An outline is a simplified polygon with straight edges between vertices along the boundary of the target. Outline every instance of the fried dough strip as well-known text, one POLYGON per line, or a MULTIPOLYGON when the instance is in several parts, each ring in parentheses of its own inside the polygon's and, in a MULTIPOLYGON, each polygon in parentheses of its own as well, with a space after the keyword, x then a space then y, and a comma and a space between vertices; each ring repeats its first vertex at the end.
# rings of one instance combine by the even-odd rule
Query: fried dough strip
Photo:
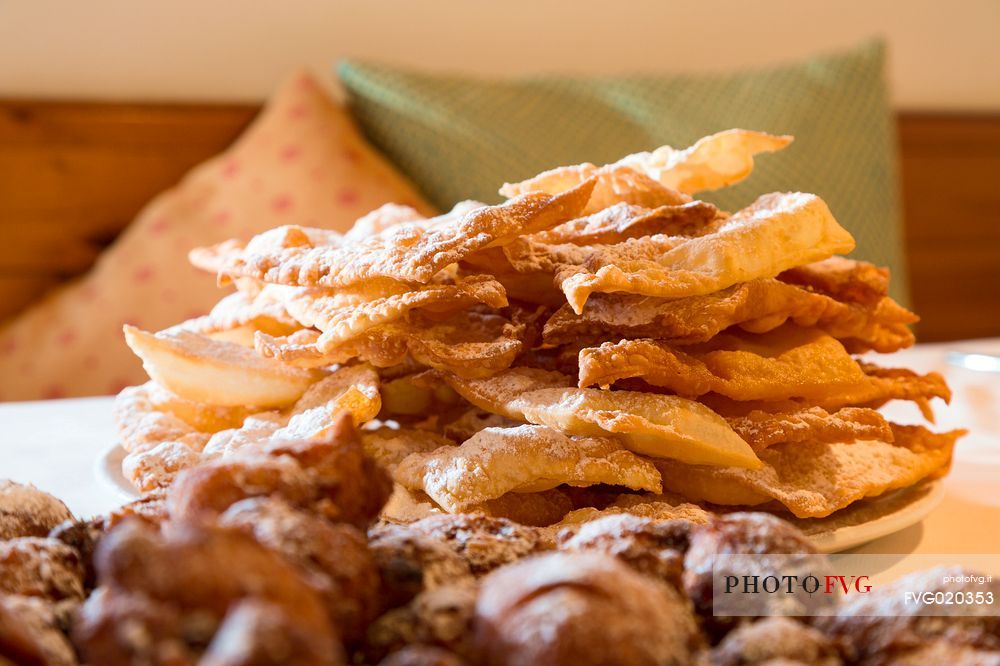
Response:
POLYGON ((690 238, 658 234, 639 238, 632 238, 610 245, 578 245, 570 243, 554 244, 545 244, 529 238, 521 238, 500 249, 512 270, 520 274, 543 273, 549 276, 561 272, 565 275, 572 271, 581 271, 593 258, 614 255, 628 256, 632 261, 643 260, 652 261, 687 242, 690 238))
POLYGON ((693 201, 683 204, 667 205, 649 209, 624 203, 617 203, 596 213, 564 223, 547 231, 532 235, 531 239, 539 243, 552 244, 570 243, 577 245, 611 244, 628 239, 656 234, 679 236, 697 235, 709 228, 709 224, 719 216, 719 210, 712 204, 701 201, 693 201))
POLYGON ((336 417, 342 411, 349 411, 357 425, 376 417, 380 407, 378 376, 370 366, 358 365, 340 369, 311 386, 293 406, 283 411, 260 411, 238 418, 247 411, 241 408, 223 408, 180 400, 152 383, 126 389, 115 400, 115 415, 124 448, 129 452, 123 462, 123 472, 143 492, 168 485, 181 470, 212 458, 229 455, 248 446, 261 446, 269 442, 307 440, 327 435, 335 425, 336 417))
POLYGON ((343 239, 347 243, 359 241, 382 232, 391 227, 404 223, 419 222, 428 219, 415 209, 409 206, 392 203, 386 203, 356 220, 353 226, 344 234, 343 239))
POLYGON ((886 296, 873 306, 841 302, 825 295, 773 279, 761 279, 735 285, 716 293, 672 300, 627 294, 594 294, 580 316, 565 304, 544 324, 543 339, 547 345, 557 345, 575 341, 601 341, 611 338, 656 338, 675 345, 685 345, 707 341, 728 327, 736 325, 755 333, 764 333, 790 321, 802 327, 815 327, 842 341, 853 354, 871 350, 887 353, 912 345, 914 338, 907 325, 919 319, 886 296))
POLYGON ((273 228, 255 236, 246 244, 234 239, 225 241, 214 246, 195 248, 188 253, 189 261, 196 267, 211 273, 220 274, 228 263, 245 252, 255 253, 279 252, 292 248, 337 247, 343 244, 344 237, 339 233, 332 230, 294 225, 286 225, 273 228))
POLYGON ((474 275, 460 279, 452 284, 436 284, 422 285, 416 288, 371 299, 357 304, 344 302, 343 294, 328 294, 318 290, 297 290, 284 301, 286 309, 303 326, 320 329, 322 334, 315 343, 320 352, 327 352, 372 328, 399 320, 415 309, 432 309, 437 312, 446 312, 464 309, 475 303, 483 303, 493 308, 499 308, 508 305, 503 286, 489 275, 474 275))
POLYGON ((222 271, 229 275, 250 277, 268 282, 298 286, 346 287, 362 281, 386 278, 413 284, 427 284, 439 271, 478 250, 502 245, 521 235, 542 231, 579 215, 590 196, 594 182, 586 181, 575 188, 555 196, 539 193, 529 194, 496 206, 478 208, 463 215, 393 225, 373 236, 337 247, 291 247, 279 250, 250 251, 250 245, 243 253, 226 261, 222 271))
POLYGON ((617 164, 598 167, 588 162, 580 165, 561 167, 545 172, 527 181, 516 184, 505 184, 500 190, 501 194, 509 197, 540 191, 556 194, 570 190, 591 179, 595 181, 592 195, 579 215, 591 215, 618 203, 654 208, 666 205, 682 205, 691 201, 691 197, 664 185, 631 167, 617 164))
POLYGON ((233 342, 251 348, 255 331, 262 331, 270 335, 289 335, 300 327, 299 323, 290 315, 271 289, 274 285, 267 285, 254 296, 239 290, 222 298, 207 315, 188 320, 167 329, 166 332, 186 331, 209 337, 214 340, 233 342))
POLYGON ((256 350, 263 356, 280 360, 292 366, 312 368, 344 363, 356 358, 371 363, 377 367, 390 367, 403 362, 409 357, 425 366, 470 377, 480 377, 495 373, 510 366, 522 348, 521 335, 524 327, 513 325, 502 316, 460 311, 442 322, 424 322, 417 319, 393 322, 369 329, 363 334, 325 352, 318 347, 319 335, 310 331, 299 332, 284 339, 261 334, 256 337, 256 350))
POLYGON ((818 407, 810 407, 794 412, 772 413, 754 409, 744 416, 729 417, 726 422, 757 452, 776 444, 807 441, 816 442, 849 442, 857 440, 877 440, 892 443, 894 436, 889 424, 878 411, 868 408, 844 408, 831 413, 818 407))
POLYGON ((823 201, 814 195, 799 193, 773 193, 758 198, 751 206, 736 213, 715 232, 691 239, 656 257, 632 253, 627 245, 607 246, 604 251, 592 253, 584 267, 575 266, 558 273, 556 278, 574 312, 581 313, 589 295, 594 292, 622 292, 673 298, 708 294, 741 282, 774 276, 790 268, 854 249, 854 241, 850 234, 838 224, 823 201))
MULTIPOLYGON (((117 426, 122 447, 129 453, 146 451, 165 441, 178 441, 199 452, 211 436, 211 432, 204 432, 175 412, 165 390, 152 381, 143 385, 126 388, 116 396, 113 408, 113 416, 117 426)), ((206 405, 205 409, 213 412, 217 409, 229 409, 206 405)), ((182 401, 189 404, 196 404, 189 401, 182 401)))
POLYGON ((655 492, 660 492, 659 474, 652 465, 624 448, 620 442, 606 437, 571 437, 542 426, 523 425, 512 428, 486 428, 459 446, 445 446, 428 453, 416 453, 405 458, 394 471, 395 480, 411 490, 422 490, 451 513, 461 512, 470 506, 498 498, 510 492, 540 492, 561 485, 588 486, 602 483, 655 492))
POLYGON ((706 464, 732 465, 752 467, 758 464, 752 450, 719 416, 703 405, 680 397, 628 391, 611 391, 571 387, 572 378, 557 372, 549 372, 528 368, 514 368, 484 379, 465 379, 452 374, 442 374, 443 379, 457 392, 472 404, 486 411, 520 421, 546 426, 568 435, 609 436, 619 439, 629 450, 657 457, 669 457, 706 464))
POLYGON ((932 373, 924 378, 908 372, 887 372, 858 364, 835 339, 817 330, 786 326, 762 336, 722 334, 706 344, 679 349, 658 341, 646 339, 607 343, 580 351, 580 386, 610 385, 621 379, 638 377, 648 384, 667 388, 679 395, 697 397, 712 393, 737 401, 765 401, 800 400, 830 409, 834 405, 866 405, 896 398, 910 399, 939 397, 948 401, 950 395, 939 376, 932 373))
POLYGON ((725 505, 759 505, 775 499, 800 518, 824 517, 861 499, 880 495, 891 490, 910 486, 925 478, 935 478, 947 472, 955 442, 965 431, 933 433, 920 426, 894 426, 895 442, 891 444, 875 440, 842 443, 800 442, 767 448, 759 454, 765 466, 756 470, 687 465, 671 460, 655 460, 662 474, 665 488, 693 500, 725 505))
POLYGON ((655 207, 660 205, 685 203, 684 193, 717 189, 740 181, 752 171, 754 154, 779 150, 791 142, 793 138, 737 129, 732 129, 703 138, 685 150, 677 150, 669 146, 660 147, 654 151, 629 155, 615 163, 601 167, 588 163, 574 166, 558 167, 516 184, 505 184, 500 190, 501 194, 509 197, 533 191, 542 191, 554 194, 568 190, 591 178, 598 180, 593 195, 585 213, 592 213, 620 202, 655 207))
POLYGON ((402 461, 414 454, 424 454, 432 452, 444 447, 454 447, 455 443, 446 437, 429 431, 406 428, 394 428, 382 427, 372 431, 365 431, 360 433, 362 443, 366 454, 373 458, 388 471, 392 473, 402 461))
POLYGON ((872 305, 878 302, 888 294, 889 276, 889 269, 877 267, 870 263, 841 257, 831 257, 824 260, 786 270, 779 277, 782 281, 810 288, 842 301, 872 305))

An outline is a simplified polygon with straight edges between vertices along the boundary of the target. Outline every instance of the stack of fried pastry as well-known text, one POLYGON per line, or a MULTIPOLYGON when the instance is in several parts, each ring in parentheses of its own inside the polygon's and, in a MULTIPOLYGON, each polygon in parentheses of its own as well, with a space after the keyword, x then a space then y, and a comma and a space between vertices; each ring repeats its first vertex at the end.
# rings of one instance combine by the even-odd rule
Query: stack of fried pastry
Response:
POLYGON ((912 400, 931 421, 931 401, 951 397, 942 377, 876 363, 868 352, 889 353, 912 345, 915 316, 888 296, 888 270, 844 257, 855 243, 818 196, 802 193, 766 193, 740 211, 727 213, 693 195, 734 184, 750 174, 756 154, 782 149, 792 138, 734 129, 704 138, 683 151, 666 146, 609 164, 560 167, 500 190, 507 199, 496 206, 467 201, 429 220, 406 206, 386 205, 362 217, 347 234, 292 225, 191 252, 192 263, 236 288, 207 315, 156 333, 126 327, 126 339, 147 368, 151 382, 125 390, 116 402, 128 476, 144 493, 168 485, 179 471, 208 461, 326 436, 343 410, 362 428, 365 449, 390 471, 397 486, 383 518, 402 521, 430 512, 479 512, 535 525, 574 525, 613 512, 705 522, 710 513, 752 507, 802 518, 824 518, 864 500, 911 488, 946 473, 959 432, 935 433, 922 426, 890 424, 877 409, 892 400, 912 400))

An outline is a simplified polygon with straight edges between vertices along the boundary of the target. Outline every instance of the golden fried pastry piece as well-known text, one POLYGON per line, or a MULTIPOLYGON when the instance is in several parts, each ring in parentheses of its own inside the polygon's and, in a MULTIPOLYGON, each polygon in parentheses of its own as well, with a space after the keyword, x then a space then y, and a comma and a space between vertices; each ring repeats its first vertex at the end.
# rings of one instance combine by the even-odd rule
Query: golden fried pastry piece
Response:
POLYGON ((222 406, 184 399, 172 393, 154 381, 135 387, 130 387, 120 392, 115 408, 119 424, 129 421, 129 412, 140 413, 150 413, 155 412, 171 414, 198 431, 208 433, 213 433, 227 429, 240 427, 246 418, 260 409, 253 406, 222 406), (134 405, 129 405, 129 400, 135 400, 134 405))
POLYGON ((322 332, 315 344, 320 352, 329 352, 346 342, 372 328, 400 320, 413 310, 427 309, 437 313, 463 310, 476 303, 482 303, 495 309, 508 305, 503 286, 493 278, 486 275, 470 275, 459 279, 453 283, 421 285, 410 289, 358 302, 343 302, 340 292, 315 289, 297 289, 286 299, 285 304, 291 314, 304 327, 317 329, 322 332))
POLYGON ((560 373, 526 368, 515 368, 484 379, 466 379, 451 375, 443 375, 444 380, 473 405, 490 412, 514 419, 548 427, 568 435, 599 437, 609 436, 619 440, 631 451, 657 457, 671 457, 693 463, 754 467, 760 464, 750 447, 716 413, 699 403, 674 396, 628 391, 612 391, 571 387, 572 379, 560 373))
POLYGON ((74 517, 66 505, 55 497, 29 484, 23 484, 0 478, 0 541, 17 537, 42 537, 59 524, 74 517))
POLYGON ((519 422, 500 415, 484 411, 476 407, 472 407, 462 412, 457 418, 443 425, 442 434, 457 443, 461 443, 469 439, 482 430, 489 427, 498 428, 516 427, 519 422))
POLYGON ((409 529, 405 526, 381 526, 370 530, 369 547, 378 568, 381 582, 381 598, 386 608, 393 608, 407 603, 422 591, 443 586, 473 577, 468 562, 454 550, 440 541, 425 534, 409 529))
POLYGON ((40 664, 46 666, 74 666, 78 663, 73 648, 59 627, 58 620, 50 605, 38 598, 12 595, 8 596, 0 595, 0 663, 13 665, 24 664, 40 664))
POLYGON ((827 259, 794 267, 783 272, 779 277, 782 281, 792 284, 804 286, 842 301, 870 305, 874 305, 887 295, 889 283, 889 272, 887 268, 877 267, 867 262, 836 256, 827 259))
POLYGON ((549 526, 546 536, 554 540, 562 534, 571 535, 590 522, 613 516, 629 515, 658 522, 679 521, 691 524, 707 523, 713 515, 701 506, 671 497, 652 494, 622 494, 615 501, 604 508, 582 507, 568 513, 558 522, 549 526))
POLYGON ((711 651, 711 663, 720 666, 762 666, 785 663, 800 666, 843 666, 834 643, 816 629, 788 617, 769 617, 736 628, 727 634, 720 644, 711 651))
POLYGON ((950 392, 931 374, 922 382, 917 376, 870 373, 848 354, 840 342, 819 330, 787 325, 766 335, 720 334, 707 343, 680 348, 650 339, 628 340, 580 350, 580 386, 610 385, 622 379, 637 377, 649 385, 665 387, 681 396, 697 397, 711 393, 736 401, 766 401, 800 400, 817 406, 863 405, 894 398, 950 398, 950 392))
POLYGON ((345 666, 348 662, 340 645, 325 635, 313 633, 297 624, 280 606, 256 599, 247 599, 236 603, 227 613, 206 651, 198 663, 205 666, 283 666, 287 664, 306 666, 345 666))
POLYGON ((590 197, 594 182, 587 182, 553 197, 539 192, 524 195, 499 205, 478 208, 462 215, 433 220, 393 225, 373 236, 339 246, 319 246, 301 245, 278 250, 253 251, 249 245, 243 252, 225 262, 221 272, 234 276, 245 276, 269 282, 297 286, 345 287, 367 280, 389 279, 407 283, 426 284, 442 269, 471 253, 490 246, 500 246, 518 236, 545 230, 579 215, 590 197))
POLYGON ((453 652, 440 647, 420 644, 411 644, 403 647, 389 654, 379 662, 378 666, 465 666, 466 662, 453 652))
POLYGON ((957 566, 935 568, 909 574, 875 590, 875 594, 852 596, 842 604, 835 615, 815 619, 814 624, 840 647, 849 663, 869 664, 886 663, 914 666, 921 664, 996 664, 1000 659, 1000 616, 987 612, 952 613, 921 603, 906 602, 906 593, 953 596, 987 594, 1000 597, 1000 582, 990 575, 984 584, 977 581, 984 574, 957 566))
POLYGON ((752 171, 754 153, 777 151, 792 142, 792 137, 778 136, 738 129, 732 129, 703 138, 683 151, 665 145, 653 151, 629 155, 615 163, 601 167, 588 163, 574 166, 558 167, 516 184, 505 184, 500 190, 501 194, 508 197, 532 191, 542 191, 555 194, 577 186, 589 178, 595 178, 597 182, 585 213, 593 213, 620 202, 651 207, 685 202, 684 193, 718 189, 742 180, 752 171))
POLYGON ((153 380, 184 399, 216 405, 231 406, 255 405, 263 408, 285 406, 299 398, 308 386, 322 377, 322 373, 288 365, 275 360, 261 357, 252 350, 235 343, 222 341, 182 330, 149 333, 132 326, 125 326, 125 339, 129 346, 143 361, 144 368, 153 380))
POLYGON ((691 201, 690 197, 629 166, 616 164, 599 167, 589 163, 557 168, 542 173, 531 179, 515 184, 505 184, 500 189, 501 195, 510 197, 532 192, 543 191, 553 194, 570 191, 591 179, 595 181, 590 199, 577 215, 588 215, 596 213, 618 203, 654 208, 666 205, 682 205, 691 201))
POLYGON ((524 525, 536 527, 547 527, 559 521, 574 508, 573 500, 565 490, 558 488, 545 491, 528 493, 510 493, 482 503, 471 506, 466 510, 470 513, 481 513, 486 516, 502 518, 524 525))
MULTIPOLYGON (((406 605, 389 611, 379 618, 370 626, 365 651, 369 663, 373 663, 387 653, 397 654, 408 646, 432 646, 443 649, 456 658, 460 655, 467 657, 470 663, 477 663, 472 640, 474 610, 478 589, 477 582, 470 578, 463 578, 445 585, 423 590, 406 605)), ((429 666, 436 662, 415 662, 429 666)), ((455 663, 448 660, 445 664, 455 663)))
POLYGON ((369 329, 362 335, 323 353, 318 346, 318 335, 298 334, 288 339, 273 338, 262 334, 257 336, 257 349, 262 355, 279 359, 289 364, 304 367, 319 367, 359 359, 381 368, 401 364, 411 358, 424 366, 458 373, 464 376, 484 377, 509 367, 522 349, 521 335, 524 328, 513 325, 503 316, 466 311, 455 314, 441 321, 429 321, 414 317, 408 321, 399 321, 369 329))
POLYGON ((470 506, 498 498, 510 492, 541 492, 563 484, 584 486, 602 483, 655 492, 660 490, 658 474, 653 466, 629 451, 617 440, 601 437, 571 437, 542 426, 524 425, 513 428, 486 428, 459 446, 445 446, 427 453, 414 453, 402 461, 393 472, 395 480, 408 488, 423 491, 452 514, 468 510, 470 506))
MULTIPOLYGON (((124 448, 129 452, 123 462, 123 472, 143 492, 168 485, 180 471, 205 460, 233 454, 247 447, 259 447, 271 441, 323 439, 332 429, 341 411, 348 411, 356 424, 364 423, 375 417, 380 408, 379 379, 372 367, 361 364, 341 368, 309 387, 289 410, 251 413, 243 419, 241 425, 212 432, 201 432, 169 410, 177 411, 177 402, 158 400, 157 395, 162 392, 154 383, 126 389, 116 398, 115 415, 124 448)), ((219 408, 185 401, 180 412, 193 421, 211 428, 221 424, 229 424, 247 411, 236 408, 219 408)))
MULTIPOLYGON (((338 247, 343 244, 343 236, 332 230, 294 225, 282 225, 268 230, 255 236, 247 243, 232 239, 211 246, 192 249, 189 253, 188 258, 191 264, 200 269, 217 275, 221 286, 234 278, 223 271, 229 263, 238 260, 246 251, 253 254, 262 253, 275 253, 295 248, 304 249, 316 247, 338 247)), ((251 291, 255 292, 259 291, 261 281, 247 277, 237 277, 234 279, 242 292, 249 284, 248 279, 256 284, 251 291)))
POLYGON ((311 441, 274 441, 254 452, 212 461, 184 471, 170 487, 166 500, 172 518, 195 518, 202 515, 215 516, 236 502, 248 498, 275 494, 293 505, 311 509, 331 519, 365 527, 375 518, 392 489, 388 475, 366 454, 348 415, 342 412, 334 421, 334 426, 325 438, 311 441))
POLYGON ((630 166, 652 177, 666 186, 687 193, 719 189, 740 181, 750 174, 754 165, 754 155, 783 149, 794 140, 790 135, 778 136, 740 129, 729 129, 700 139, 687 149, 679 150, 665 145, 651 152, 642 152, 623 157, 618 163, 630 166))
POLYGON ((824 517, 860 499, 877 496, 894 489, 910 486, 923 479, 940 476, 948 470, 955 441, 965 432, 933 433, 920 426, 893 426, 894 443, 869 440, 850 442, 797 442, 765 448, 759 455, 765 466, 756 470, 687 465, 671 460, 654 460, 662 475, 664 487, 692 500, 724 505, 753 506, 776 500, 799 518, 824 517))
POLYGON ((556 278, 574 312, 581 313, 590 293, 625 292, 651 296, 675 298, 708 294, 753 279, 772 277, 790 268, 853 250, 854 241, 850 234, 838 224, 823 201, 814 195, 799 193, 774 193, 761 196, 749 207, 734 214, 716 232, 689 239, 670 250, 652 258, 637 250, 643 244, 606 246, 604 251, 591 254, 584 266, 574 266, 558 273, 556 278))
POLYGON ((213 339, 241 343, 245 346, 252 346, 254 332, 260 330, 272 335, 287 335, 299 328, 299 324, 287 311, 280 298, 280 294, 273 285, 263 285, 261 289, 253 294, 238 291, 222 298, 207 315, 188 320, 166 330, 171 331, 183 330, 207 336, 213 339))
POLYGON ((730 417, 727 422, 756 452, 776 444, 807 441, 818 442, 848 442, 858 440, 875 440, 892 443, 894 439, 894 433, 888 422, 878 411, 868 408, 843 408, 831 413, 819 407, 810 407, 793 412, 771 413, 758 410, 749 411, 746 415, 730 417))
POLYGON ((534 234, 529 238, 535 241, 547 244, 571 243, 577 245, 588 245, 616 243, 631 238, 660 234, 671 236, 687 236, 701 234, 720 213, 713 204, 701 201, 692 201, 687 203, 661 206, 651 209, 624 203, 617 203, 593 214, 564 223, 547 231, 534 234))
POLYGON ((541 532, 533 527, 518 524, 507 519, 476 514, 443 514, 430 516, 406 525, 391 525, 373 529, 371 535, 373 539, 385 531, 402 531, 424 535, 441 542, 465 559, 474 575, 482 575, 498 567, 538 551, 541 547, 541 532))
POLYGON ((218 525, 239 529, 251 535, 260 543, 281 554, 307 572, 320 593, 334 626, 338 627, 345 642, 356 642, 363 639, 366 626, 377 616, 379 607, 379 576, 375 561, 368 549, 364 533, 351 525, 340 523, 332 523, 317 515, 293 506, 279 498, 255 497, 232 504, 218 519, 218 525))
POLYGON ((583 524, 577 531, 565 530, 556 537, 558 550, 569 552, 598 552, 614 556, 637 571, 671 584, 679 590, 683 589, 682 579, 684 554, 687 549, 693 523, 685 520, 660 520, 625 513, 604 516, 583 524))
POLYGON ((484 579, 475 609, 475 643, 486 664, 496 665, 582 666, 614 663, 623 666, 681 665, 691 663, 700 644, 696 623, 686 601, 674 588, 631 570, 614 557, 600 554, 559 552, 526 559, 498 571, 484 579))
MULTIPOLYGON (((757 512, 737 512, 711 518, 707 523, 695 526, 691 531, 684 563, 684 589, 701 618, 703 627, 709 635, 716 639, 743 619, 726 616, 715 616, 713 612, 714 576, 729 571, 733 573, 731 562, 719 559, 718 555, 815 554, 817 550, 804 534, 787 522, 769 513, 757 512)), ((762 561, 758 571, 762 575, 782 575, 773 562, 762 561)), ((822 595, 817 603, 821 606, 831 602, 822 595)))
POLYGON ((558 345, 581 340, 601 342, 608 339, 635 338, 655 338, 677 346, 705 342, 731 326, 739 326, 752 333, 765 333, 789 321, 803 327, 814 327, 838 339, 854 354, 870 350, 888 353, 912 345, 914 338, 907 325, 917 322, 917 317, 885 296, 872 306, 840 301, 820 293, 773 279, 760 279, 738 284, 710 294, 678 299, 665 299, 621 293, 593 294, 579 316, 565 303, 545 324, 543 339, 547 345, 558 345))
POLYGON ((165 649, 196 655, 209 643, 227 615, 245 601, 260 601, 274 607, 283 617, 285 626, 295 626, 339 654, 336 630, 330 622, 320 596, 313 584, 295 565, 238 530, 193 523, 169 523, 162 532, 141 521, 126 521, 110 532, 100 543, 95 559, 101 588, 85 603, 74 631, 77 645, 89 663, 128 663, 137 654, 166 655, 165 649), (119 631, 126 623, 135 628, 130 632, 119 631))
MULTIPOLYGON (((85 663, 93 664, 138 663, 158 664, 168 658, 181 665, 197 664, 199 649, 186 643, 182 612, 171 603, 152 599, 143 594, 101 586, 82 605, 72 632, 73 642, 85 663), (134 629, 128 633, 120 630, 126 624, 134 629)), ((203 627, 192 637, 203 642, 211 639, 214 626, 203 627)))
POLYGON ((360 435, 366 454, 370 456, 388 471, 392 473, 402 461, 414 454, 424 454, 432 452, 443 447, 454 446, 455 442, 442 435, 429 431, 410 428, 397 428, 381 427, 376 430, 363 432, 360 435))
POLYGON ((79 554, 74 549, 55 539, 32 537, 18 537, 0 542, 0 594, 17 595, 37 597, 51 601, 80 600, 84 599, 83 579, 84 573, 79 554))
MULTIPOLYGON (((343 236, 344 242, 357 242, 380 233, 393 226, 404 223, 426 220, 426 218, 415 209, 409 206, 392 203, 387 203, 357 219, 351 228, 343 236)), ((478 204, 473 207, 480 207, 486 204, 478 204)))

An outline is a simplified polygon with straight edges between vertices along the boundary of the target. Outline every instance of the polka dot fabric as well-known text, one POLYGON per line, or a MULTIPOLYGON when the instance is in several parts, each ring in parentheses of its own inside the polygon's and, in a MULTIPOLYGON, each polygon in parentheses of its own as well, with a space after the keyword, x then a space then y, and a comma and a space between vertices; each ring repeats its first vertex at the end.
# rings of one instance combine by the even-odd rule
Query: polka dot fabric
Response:
POLYGON ((207 312, 221 296, 213 277, 194 270, 186 260, 189 249, 235 237, 244 238, 282 224, 297 224, 347 230, 359 216, 389 201, 406 204, 428 213, 433 212, 410 183, 364 141, 345 110, 331 102, 312 77, 301 71, 290 78, 240 139, 223 154, 196 168, 175 188, 154 198, 86 276, 55 292, 0 329, 0 400, 29 400, 116 393, 125 386, 146 380, 141 365, 122 341, 123 323, 156 330, 207 312))

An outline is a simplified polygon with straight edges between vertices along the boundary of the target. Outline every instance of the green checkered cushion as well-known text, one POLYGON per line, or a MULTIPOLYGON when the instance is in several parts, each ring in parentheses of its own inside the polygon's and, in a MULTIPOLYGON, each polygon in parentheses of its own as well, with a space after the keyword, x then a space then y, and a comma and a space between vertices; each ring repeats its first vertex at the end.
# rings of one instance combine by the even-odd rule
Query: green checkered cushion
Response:
POLYGON ((840 222, 854 234, 859 244, 854 256, 892 267, 894 295, 905 300, 905 279, 898 209, 894 128, 883 77, 884 49, 881 43, 870 43, 847 52, 810 59, 796 64, 723 74, 614 76, 592 78, 549 76, 493 81, 455 76, 433 75, 354 61, 343 61, 338 68, 356 115, 368 136, 406 172, 441 209, 463 199, 498 201, 497 188, 505 181, 516 182, 554 166, 585 162, 606 163, 632 152, 649 150, 663 144, 684 148, 700 137, 732 126, 794 135, 797 141, 780 153, 760 156, 753 175, 739 185, 703 196, 728 210, 737 210, 762 193, 781 190, 800 190, 816 193, 825 199, 840 222))

